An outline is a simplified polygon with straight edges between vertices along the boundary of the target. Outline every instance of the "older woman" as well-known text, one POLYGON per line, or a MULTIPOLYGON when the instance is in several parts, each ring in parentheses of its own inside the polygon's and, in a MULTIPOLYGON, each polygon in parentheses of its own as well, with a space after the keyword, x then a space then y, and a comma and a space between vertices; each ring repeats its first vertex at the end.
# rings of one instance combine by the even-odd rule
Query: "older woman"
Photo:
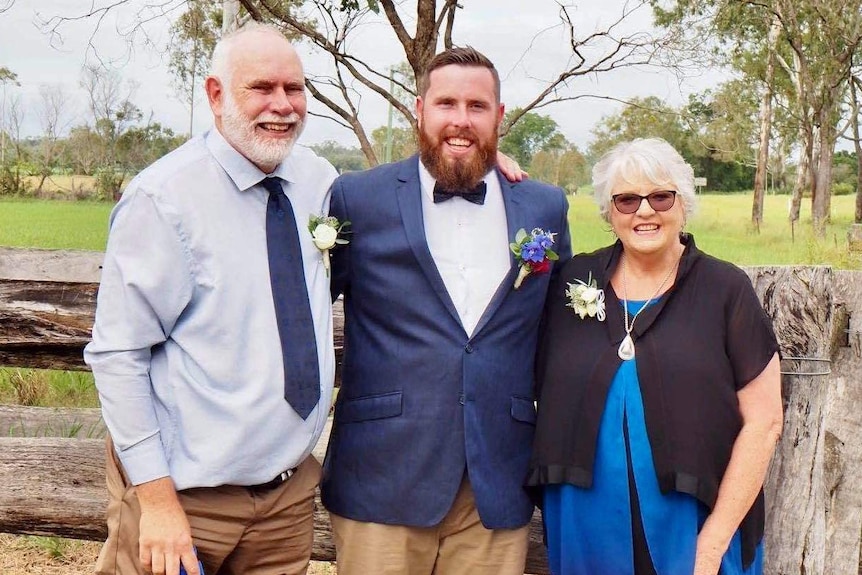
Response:
POLYGON ((618 241, 593 253, 577 255, 565 265, 547 297, 545 327, 538 357, 539 415, 528 485, 541 487, 549 559, 554 575, 732 575, 761 573, 764 520, 763 480, 782 425, 778 347, 775 336, 746 275, 736 267, 701 252, 683 228, 695 205, 692 167, 664 140, 640 139, 615 146, 593 169, 595 197, 618 241))

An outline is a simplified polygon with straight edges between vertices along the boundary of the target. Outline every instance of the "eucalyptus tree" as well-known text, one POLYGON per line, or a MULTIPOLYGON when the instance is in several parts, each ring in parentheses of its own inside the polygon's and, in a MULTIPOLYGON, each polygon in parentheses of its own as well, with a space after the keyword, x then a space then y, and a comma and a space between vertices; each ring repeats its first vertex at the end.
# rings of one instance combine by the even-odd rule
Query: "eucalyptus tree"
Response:
POLYGON ((88 107, 93 121, 92 129, 97 137, 98 147, 98 184, 102 193, 108 196, 118 194, 129 167, 123 160, 119 145, 122 136, 142 120, 142 112, 131 100, 137 87, 133 82, 123 82, 122 76, 117 70, 107 69, 94 65, 84 67, 80 83, 86 94, 88 107))
POLYGON ((0 166, 5 165, 6 147, 6 138, 8 130, 7 121, 7 85, 19 86, 18 75, 6 67, 0 67, 0 84, 2 84, 2 107, 0 107, 0 166))
POLYGON ((588 156, 593 162, 619 142, 644 137, 658 137, 664 139, 673 146, 685 157, 690 160, 692 156, 690 142, 690 134, 680 111, 670 106, 655 96, 635 98, 620 111, 604 117, 592 130, 592 140, 588 150, 588 156))
POLYGON ((36 186, 37 192, 41 192, 46 180, 58 166, 63 149, 62 137, 67 130, 71 120, 69 115, 71 102, 60 84, 46 85, 39 87, 40 104, 37 111, 42 132, 37 151, 34 158, 40 180, 36 186))
POLYGON ((562 148, 566 146, 560 141, 565 139, 559 131, 557 123, 551 117, 533 112, 524 113, 521 108, 515 108, 505 114, 504 123, 508 123, 511 127, 500 142, 500 150, 514 159, 522 166, 529 169, 534 154, 548 148, 562 148), (514 117, 521 117, 515 125, 512 119, 514 117))
POLYGON ((779 21, 759 5, 737 0, 678 0, 671 2, 654 2, 657 24, 679 31, 687 57, 694 53, 698 61, 734 70, 744 78, 736 87, 742 87, 746 84, 757 86, 759 94, 756 128, 752 129, 752 137, 757 144, 754 161, 753 196, 751 218, 754 229, 759 232, 763 216, 763 201, 770 161, 769 148, 772 137, 773 102, 776 97, 776 87, 781 81, 776 75, 776 57, 781 29, 779 21))
POLYGON ((856 160, 856 172, 857 176, 856 189, 856 196, 854 216, 854 223, 862 224, 862 134, 860 134, 859 117, 860 111, 860 90, 862 90, 862 82, 855 74, 850 82, 851 100, 851 127, 853 135, 853 141, 856 160))
POLYGON ((530 175, 534 178, 563 188, 571 193, 576 192, 579 186, 589 183, 590 179, 589 166, 585 157, 575 145, 568 142, 562 136, 556 143, 562 146, 547 146, 533 155, 530 167, 530 175))
MULTIPOLYGON (((698 31, 701 45, 709 45, 702 40, 710 37, 717 45, 730 46, 731 53, 748 54, 748 58, 731 63, 759 61, 764 63, 761 75, 752 67, 735 66, 742 72, 764 83, 766 91, 787 87, 793 91, 793 111, 798 120, 800 156, 790 218, 793 222, 799 218, 799 204, 805 189, 810 187, 812 198, 812 218, 815 230, 822 235, 829 217, 833 158, 845 96, 848 90, 852 57, 859 49, 862 38, 862 0, 676 0, 669 3, 655 1, 655 8, 661 23, 678 30, 698 31), (779 70, 783 71, 785 81, 779 82, 779 70)), ((769 109, 765 105, 761 109, 761 131, 768 130, 769 109)), ((770 140, 761 133, 760 143, 770 140)))
POLYGON ((170 27, 171 37, 169 43, 169 68, 173 76, 175 89, 189 108, 189 136, 193 131, 195 106, 198 98, 197 91, 200 80, 205 77, 209 69, 211 55, 222 28, 223 16, 223 9, 216 0, 190 0, 186 9, 170 27))

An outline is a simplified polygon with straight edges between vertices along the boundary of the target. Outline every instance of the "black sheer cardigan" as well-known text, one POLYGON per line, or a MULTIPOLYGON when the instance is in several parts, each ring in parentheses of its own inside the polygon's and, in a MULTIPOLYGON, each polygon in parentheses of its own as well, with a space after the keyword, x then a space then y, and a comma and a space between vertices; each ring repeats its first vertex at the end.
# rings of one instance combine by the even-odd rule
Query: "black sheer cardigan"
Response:
MULTIPOLYGON (((763 310, 746 274, 736 266, 702 253, 696 246, 692 235, 680 236, 685 246, 673 287, 659 300, 640 314, 632 330, 647 429, 659 485, 663 494, 673 490, 692 495, 712 510, 742 422, 736 392, 761 373, 778 349, 771 322, 763 310)), ((533 487, 549 484, 567 483, 586 488, 591 486, 598 431, 610 385, 621 362, 616 351, 625 334, 621 304, 609 281, 620 259, 622 244, 618 243, 589 254, 579 254, 567 262, 549 289, 537 358, 538 420, 527 485, 533 487), (587 280, 591 273, 605 293, 606 319, 602 323, 595 318, 580 319, 567 304, 566 284, 587 280)), ((741 524, 744 567, 748 569, 763 534, 765 513, 762 490, 741 524)))

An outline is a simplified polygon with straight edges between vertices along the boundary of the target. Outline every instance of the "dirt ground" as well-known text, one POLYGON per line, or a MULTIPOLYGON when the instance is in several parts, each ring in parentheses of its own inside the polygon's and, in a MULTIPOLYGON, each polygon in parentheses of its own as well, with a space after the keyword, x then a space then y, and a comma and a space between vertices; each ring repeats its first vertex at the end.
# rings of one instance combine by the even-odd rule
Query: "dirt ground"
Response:
MULTIPOLYGON (((91 574, 100 548, 100 543, 76 541, 52 538, 30 537, 22 537, 4 534, 0 534, 0 575, 80 575, 91 574)), ((312 562, 308 575, 336 575, 336 570, 332 564, 312 562)))

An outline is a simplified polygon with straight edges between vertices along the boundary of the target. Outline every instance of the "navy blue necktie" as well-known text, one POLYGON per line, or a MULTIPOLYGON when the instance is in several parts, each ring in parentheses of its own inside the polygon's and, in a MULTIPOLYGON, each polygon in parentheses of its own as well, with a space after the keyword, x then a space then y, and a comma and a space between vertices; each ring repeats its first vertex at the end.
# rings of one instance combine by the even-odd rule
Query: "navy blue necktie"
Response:
POLYGON ((310 303, 305 280, 301 248, 294 212, 290 201, 283 192, 280 178, 268 177, 260 182, 269 192, 266 214, 266 233, 270 278, 284 366, 284 395, 289 404, 305 420, 317 404, 320 396, 318 354, 310 303))
POLYGON ((454 197, 461 197, 466 200, 477 205, 483 205, 486 193, 486 183, 482 180, 475 188, 468 190, 462 190, 452 191, 442 188, 439 183, 436 183, 433 191, 433 203, 440 203, 448 200, 454 197))

